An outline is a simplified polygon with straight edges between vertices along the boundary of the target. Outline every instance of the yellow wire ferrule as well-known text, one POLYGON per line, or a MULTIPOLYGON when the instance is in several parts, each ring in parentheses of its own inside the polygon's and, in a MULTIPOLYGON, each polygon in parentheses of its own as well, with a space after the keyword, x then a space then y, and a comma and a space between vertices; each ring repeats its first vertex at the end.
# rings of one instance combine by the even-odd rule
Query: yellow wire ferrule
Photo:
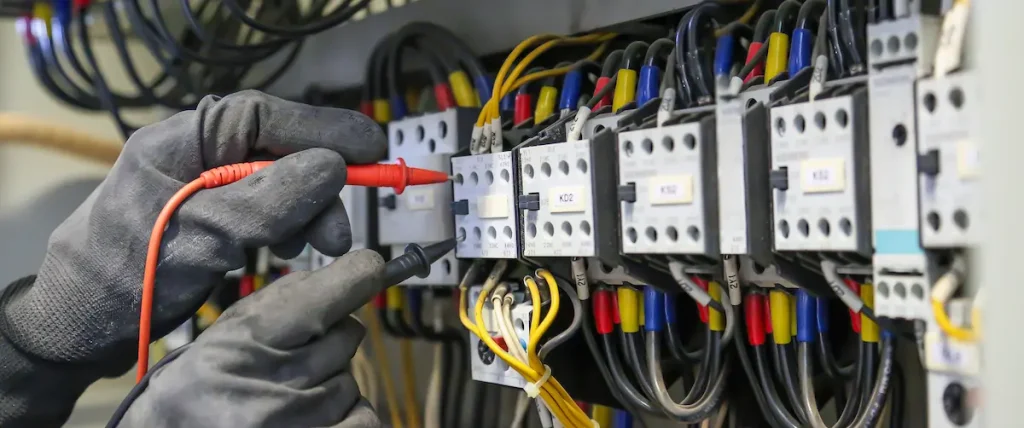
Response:
POLYGON ((472 85, 467 74, 462 71, 456 71, 449 74, 448 79, 457 103, 458 107, 475 107, 479 106, 478 101, 477 94, 472 85))
MULTIPOLYGON (((861 314, 861 340, 864 342, 875 343, 879 342, 880 334, 879 326, 865 315, 861 314)), ((874 301, 873 284, 867 283, 861 285, 860 294, 865 306, 874 309, 874 301)))
POLYGON ((385 99, 374 99, 373 102, 373 112, 374 120, 378 123, 384 124, 390 122, 391 118, 390 103, 385 99))
POLYGON ((786 71, 789 54, 789 37, 786 33, 774 32, 769 37, 769 44, 765 67, 765 83, 770 82, 781 73, 786 71))
POLYGON ((791 326, 791 307, 789 302, 790 297, 787 292, 779 290, 772 290, 769 295, 770 309, 773 333, 773 338, 776 344, 786 344, 790 343, 792 339, 791 326))
POLYGON ((627 286, 621 286, 617 288, 617 294, 620 317, 620 325, 624 333, 635 333, 639 331, 639 305, 638 292, 627 286))
POLYGON ((386 290, 387 308, 393 310, 400 310, 403 308, 403 304, 404 294, 402 288, 393 286, 386 290))
POLYGON ((637 71, 630 69, 620 69, 617 74, 614 91, 613 100, 613 112, 616 112, 631 102, 635 101, 635 97, 638 77, 637 71))
MULTIPOLYGON (((725 330, 725 323, 723 314, 710 306, 708 308, 708 325, 711 330, 720 332, 725 330)), ((720 284, 712 280, 709 284, 709 293, 714 301, 721 302, 722 296, 721 288, 720 284)))
POLYGON ((558 89, 551 86, 544 86, 541 89, 538 97, 534 115, 534 123, 541 123, 553 115, 558 99, 558 89))

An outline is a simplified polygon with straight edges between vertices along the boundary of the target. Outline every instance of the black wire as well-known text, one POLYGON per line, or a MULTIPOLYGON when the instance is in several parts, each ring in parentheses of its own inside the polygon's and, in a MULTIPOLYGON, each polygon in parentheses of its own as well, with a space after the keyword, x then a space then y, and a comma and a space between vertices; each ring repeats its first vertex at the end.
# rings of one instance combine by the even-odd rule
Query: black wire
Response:
POLYGON ((634 41, 629 44, 624 51, 619 65, 619 69, 624 69, 639 70, 645 59, 645 54, 650 46, 648 43, 641 41, 634 41))
POLYGON ((772 25, 774 32, 786 34, 790 34, 797 19, 797 15, 801 7, 801 3, 795 0, 786 0, 779 6, 772 25))
MULTIPOLYGON (((744 341, 737 339, 745 336, 743 323, 737 323, 733 341, 736 355, 738 356, 742 367, 749 384, 750 389, 754 396, 763 417, 768 421, 771 426, 776 427, 782 424, 776 415, 779 410, 770 408, 774 405, 778 405, 769 401, 761 387, 759 378, 747 353, 744 341)), ((799 428, 796 424, 786 426, 786 428, 799 428)))
POLYGON ((653 402, 654 395, 652 383, 647 374, 645 361, 637 347, 637 339, 643 340, 638 333, 625 333, 620 330, 618 335, 620 346, 626 358, 627 363, 633 371, 634 376, 641 389, 647 398, 653 402))
MULTIPOLYGON (((826 6, 825 0, 808 0, 800 7, 796 24, 796 28, 801 28, 810 29, 809 25, 810 23, 817 24, 817 20, 816 18, 821 16, 825 10, 826 6)), ((824 30, 824 27, 818 27, 818 31, 824 30)))
POLYGON ((838 28, 839 12, 836 4, 837 0, 826 0, 826 12, 828 16, 828 29, 829 38, 832 49, 832 61, 836 64, 837 74, 839 76, 845 75, 848 69, 846 62, 846 52, 840 37, 838 28))
POLYGON ((795 417, 806 427, 808 419, 803 409, 802 402, 799 395, 799 391, 796 373, 793 368, 795 361, 791 356, 789 344, 781 345, 776 344, 780 361, 780 365, 782 372, 782 377, 785 394, 790 401, 795 417))
POLYGON ((222 0, 222 2, 232 14, 246 24, 265 33, 292 38, 308 36, 325 30, 338 25, 348 20, 362 9, 369 5, 370 0, 362 0, 356 4, 346 8, 340 8, 328 16, 322 18, 315 22, 300 26, 293 26, 289 27, 279 26, 259 21, 248 16, 244 8, 235 0, 222 0))
POLYGON ((768 50, 769 45, 767 41, 760 46, 758 50, 755 54, 743 67, 737 75, 742 78, 746 76, 754 70, 766 57, 768 50))
POLYGON ((802 426, 787 408, 776 391, 775 386, 772 376, 768 371, 764 349, 765 345, 761 345, 753 347, 757 372, 760 380, 760 384, 764 391, 769 406, 776 418, 791 427, 797 427, 802 426))
POLYGON ((712 384, 718 371, 714 368, 718 363, 720 352, 720 347, 721 333, 713 331, 710 328, 706 328, 704 350, 698 372, 692 388, 687 392, 681 402, 684 404, 693 404, 698 400, 712 384))
POLYGON ((858 43, 857 30, 854 23, 853 10, 850 5, 848 0, 839 0, 838 30, 840 36, 846 47, 846 52, 850 57, 850 72, 855 72, 858 68, 863 69, 864 64, 859 50, 858 43))
POLYGON ((604 359, 608 362, 608 366, 610 374, 610 381, 609 386, 611 390, 619 392, 621 396, 620 401, 645 410, 651 412, 655 412, 657 408, 652 405, 651 401, 636 389, 625 373, 614 348, 610 334, 602 334, 601 339, 604 350, 604 359))
POLYGON ((821 331, 818 335, 818 350, 819 362, 825 373, 832 383, 833 387, 835 401, 837 409, 844 407, 846 402, 845 385, 845 380, 838 370, 837 365, 828 343, 828 336, 821 331))
POLYGON ((703 348, 699 347, 694 350, 690 350, 686 349, 675 325, 666 323, 665 330, 666 341, 671 355, 675 359, 681 363, 695 363, 700 361, 703 354, 703 348))
POLYGON ((591 306, 585 300, 582 305, 583 317, 582 326, 583 330, 582 334, 588 349, 597 367, 600 374, 613 397, 627 410, 635 416, 635 421, 640 423, 642 427, 644 424, 640 417, 639 405, 627 399, 622 390, 617 387, 616 379, 613 375, 610 368, 611 363, 606 365, 605 361, 594 337, 595 333, 595 329, 591 322, 593 315, 591 306))
POLYGON ((763 43, 768 40, 775 17, 777 12, 774 10, 770 10, 763 13, 756 23, 753 35, 753 41, 763 43))
POLYGON ((459 426, 460 414, 461 410, 466 402, 463 396, 465 389, 469 367, 465 362, 465 358, 469 355, 467 352, 465 338, 461 337, 446 343, 446 346, 450 347, 451 371, 443 379, 449 380, 443 389, 445 396, 443 407, 443 419, 445 427, 455 427, 459 426))
POLYGON ((607 55, 602 65, 601 77, 613 77, 617 75, 617 71, 624 54, 623 50, 619 49, 613 51, 607 55))
MULTIPOLYGON (((202 6, 198 14, 192 8, 189 0, 179 0, 182 11, 193 33, 205 44, 228 50, 241 51, 260 51, 270 49, 279 49, 292 41, 287 39, 278 39, 272 38, 268 41, 257 43, 234 44, 222 42, 221 39, 209 35, 198 20, 197 15, 202 15, 203 10, 202 6)), ((351 2, 351 0, 345 0, 346 4, 351 2)), ((216 13, 219 13, 219 7, 216 13)))
POLYGON ((664 68, 667 60, 668 55, 672 54, 672 50, 674 47, 674 43, 671 39, 665 38, 660 38, 650 44, 645 54, 644 61, 644 65, 653 66, 664 68))
POLYGON ((901 428, 905 426, 904 411, 904 405, 906 381, 902 367, 897 360, 893 360, 893 366, 892 383, 890 396, 889 428, 901 428))
POLYGON ((862 403, 862 389, 870 389, 870 385, 863 382, 865 377, 863 374, 866 368, 865 353, 866 348, 864 342, 860 341, 858 347, 858 355, 855 365, 855 373, 849 398, 839 417, 835 426, 840 427, 847 427, 853 422, 861 407, 862 403))
POLYGON ((604 87, 593 96, 587 103, 587 108, 592 109, 600 102, 600 100, 612 92, 616 83, 617 75, 613 75, 604 87))
POLYGON ((174 349, 168 353, 159 361, 153 365, 128 393, 116 409, 105 427, 109 428, 117 428, 131 406, 148 387, 152 375, 163 367, 177 359, 183 353, 191 347, 191 343, 189 343, 174 349))

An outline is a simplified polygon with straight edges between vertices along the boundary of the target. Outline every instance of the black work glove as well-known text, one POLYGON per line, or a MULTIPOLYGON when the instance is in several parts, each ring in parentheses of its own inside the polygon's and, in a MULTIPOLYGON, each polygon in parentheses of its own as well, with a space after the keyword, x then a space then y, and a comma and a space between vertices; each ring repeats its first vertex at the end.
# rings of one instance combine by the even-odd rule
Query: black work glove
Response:
POLYGON ((63 423, 83 389, 101 376, 121 374, 130 368, 136 357, 142 278, 148 240, 157 214, 175 192, 209 168, 251 160, 255 156, 282 157, 273 164, 234 184, 198 192, 181 206, 164 235, 156 281, 151 337, 161 338, 193 314, 226 272, 245 265, 245 248, 268 246, 282 258, 297 255, 306 242, 327 255, 338 256, 348 251, 351 243, 348 217, 338 195, 346 180, 346 163, 368 163, 380 160, 386 152, 385 136, 377 124, 357 112, 291 103, 251 90, 220 98, 209 96, 196 108, 135 132, 104 183, 52 234, 47 254, 37 277, 17 281, 4 292, 0 305, 0 426, 57 426, 63 423))
POLYGON ((145 390, 130 406, 118 428, 206 427, 256 428, 301 427, 368 428, 381 426, 378 416, 361 397, 348 365, 363 337, 364 327, 350 315, 383 288, 383 258, 372 250, 361 250, 346 255, 318 271, 292 273, 233 305, 182 354, 151 373, 145 390))

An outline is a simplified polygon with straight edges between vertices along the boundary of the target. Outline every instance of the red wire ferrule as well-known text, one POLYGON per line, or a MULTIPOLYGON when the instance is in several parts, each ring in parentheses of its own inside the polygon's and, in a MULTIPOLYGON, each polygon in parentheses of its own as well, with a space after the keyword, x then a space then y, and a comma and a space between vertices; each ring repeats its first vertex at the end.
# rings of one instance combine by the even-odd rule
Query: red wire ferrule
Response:
POLYGON ((612 320, 614 325, 621 325, 621 318, 619 310, 618 293, 614 291, 609 291, 610 296, 611 308, 611 312, 612 320))
MULTIPOLYGON (((597 94, 610 82, 611 78, 609 77, 599 77, 595 84, 594 96, 597 94)), ((611 105, 612 98, 611 97, 610 92, 600 99, 593 109, 593 110, 597 110, 605 106, 611 105)))
POLYGON ((598 290, 592 295, 593 314, 597 332, 602 335, 609 334, 613 331, 612 317, 610 315, 612 309, 611 296, 612 293, 608 290, 598 290))
POLYGON ((359 109, 360 112, 365 115, 372 118, 374 114, 374 107, 372 101, 368 100, 364 100, 360 102, 359 109))
MULTIPOLYGON (((859 313, 849 310, 849 314, 851 322, 851 326, 854 332, 859 334, 861 331, 861 318, 859 313)), ((860 284, 852 279, 848 278, 842 278, 847 287, 856 295, 860 296, 860 284)))
POLYGON ((383 310, 387 307, 387 299, 386 292, 383 291, 376 294, 373 299, 373 304, 376 309, 383 310))
POLYGON ((439 111, 444 111, 454 107, 457 105, 455 97, 451 88, 448 84, 440 83, 434 85, 433 89, 439 111))
POLYGON ((532 117, 532 97, 526 93, 521 93, 516 95, 515 99, 515 103, 513 123, 515 126, 528 120, 532 117))
MULTIPOLYGON (((764 61, 762 61, 752 69, 752 70, 744 79, 744 83, 746 83, 758 76, 764 75, 764 61)), ((749 63, 751 61, 763 44, 763 42, 751 42, 747 52, 746 63, 749 63)))
POLYGON ((764 313, 763 323, 766 335, 771 335, 773 332, 773 328, 771 320, 771 311, 767 296, 762 296, 763 313, 764 313))
MULTIPOLYGON (((707 306, 698 304, 698 309, 700 320, 706 325, 709 321, 709 312, 707 306)), ((701 278, 696 276, 690 278, 701 288, 705 291, 709 290, 708 289, 708 282, 701 278)))
POLYGON ((240 298, 248 296, 254 292, 254 278, 250 275, 244 275, 240 278, 239 285, 239 296, 240 298))
POLYGON ((765 309, 766 305, 765 296, 757 293, 749 293, 744 298, 743 307, 744 305, 745 318, 747 329, 748 343, 753 346, 759 346, 765 344, 765 327, 764 323, 765 317, 765 309))

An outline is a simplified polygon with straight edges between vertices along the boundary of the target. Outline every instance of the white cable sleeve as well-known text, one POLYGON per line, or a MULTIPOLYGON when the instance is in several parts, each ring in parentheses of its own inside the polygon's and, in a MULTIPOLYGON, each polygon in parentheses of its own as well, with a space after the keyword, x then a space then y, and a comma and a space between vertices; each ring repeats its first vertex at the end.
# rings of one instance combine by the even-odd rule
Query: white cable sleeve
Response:
POLYGON ((740 287, 739 271, 738 267, 737 256, 731 255, 723 255, 724 275, 727 282, 729 299, 732 305, 740 305, 742 302, 742 293, 740 287))
POLYGON ((570 130, 567 136, 567 141, 570 142, 579 141, 582 136, 583 127, 589 118, 591 113, 591 109, 585 106, 581 106, 578 110, 570 127, 570 130))
POLYGON ((675 104, 676 92, 674 88, 670 87, 664 90, 656 117, 656 124, 659 128, 670 119, 675 104))
POLYGON ((575 280, 577 296, 580 301, 585 301, 589 299, 589 282, 587 277, 586 266, 584 259, 580 257, 573 257, 571 261, 571 269, 575 280))
POLYGON ((857 313, 860 312, 864 304, 860 297, 851 291, 839 276, 837 272, 837 266, 834 262, 824 259, 821 263, 822 272, 831 289, 848 308, 857 313))
POLYGON ((707 306, 711 302, 712 298, 708 293, 693 282, 684 272, 684 265, 677 261, 669 261, 669 269, 671 274, 679 286, 698 303, 703 306, 707 306))

